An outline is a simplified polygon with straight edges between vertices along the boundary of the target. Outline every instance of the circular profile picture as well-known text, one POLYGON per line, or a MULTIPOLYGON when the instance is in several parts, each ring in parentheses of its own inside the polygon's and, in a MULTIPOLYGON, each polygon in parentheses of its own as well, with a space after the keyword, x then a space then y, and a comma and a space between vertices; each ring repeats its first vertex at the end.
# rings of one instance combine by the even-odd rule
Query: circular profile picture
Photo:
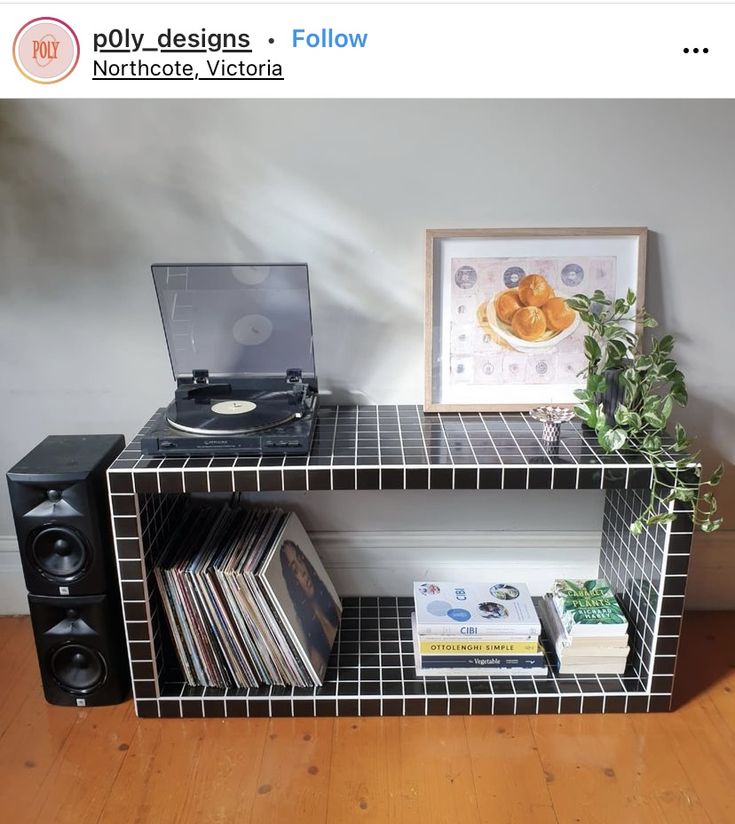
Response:
POLYGON ((510 289, 518 286, 519 282, 527 273, 520 267, 516 266, 512 266, 505 270, 503 276, 503 280, 506 288, 510 289))
POLYGON ((66 78, 74 69, 78 63, 80 50, 78 37, 70 26, 58 18, 40 17, 29 21, 18 31, 13 42, 13 57, 19 71, 29 80, 44 84, 56 83, 66 78))
POLYGON ((509 612, 503 605, 493 602, 488 601, 477 604, 483 618, 492 619, 500 619, 508 616, 509 612))
POLYGON ((519 590, 514 586, 506 584, 497 584, 490 587, 489 591, 492 596, 500 600, 512 600, 519 597, 519 590))
POLYGON ((477 272, 473 267, 464 265, 466 266, 460 266, 455 273, 454 279, 457 286, 462 289, 471 289, 477 282, 477 272))
POLYGON ((567 286, 572 287, 578 286, 584 280, 584 271, 578 264, 567 264, 562 268, 561 275, 562 282, 567 286))
POLYGON ((420 594, 425 595, 434 595, 439 594, 441 590, 439 586, 433 583, 423 583, 418 586, 418 590, 420 594))

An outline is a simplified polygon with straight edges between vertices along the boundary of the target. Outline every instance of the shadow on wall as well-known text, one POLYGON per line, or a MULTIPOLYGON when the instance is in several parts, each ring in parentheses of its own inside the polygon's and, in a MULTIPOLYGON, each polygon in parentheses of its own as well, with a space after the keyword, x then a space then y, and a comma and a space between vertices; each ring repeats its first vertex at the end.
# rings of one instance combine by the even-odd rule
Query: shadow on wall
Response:
MULTIPOLYGON (((121 293, 120 313, 138 314, 131 302, 131 280, 148 299, 149 264, 157 260, 307 261, 310 266, 317 366, 321 384, 339 401, 352 403, 360 391, 364 401, 386 392, 386 373, 393 377, 395 401, 415 401, 422 382, 422 278, 408 276, 381 243, 376 229, 308 177, 295 175, 285 157, 283 169, 260 154, 252 133, 248 107, 237 101, 61 101, 38 103, 6 102, 0 108, 0 210, 5 258, 13 288, 33 291, 35 273, 52 267, 58 276, 43 278, 44 299, 63 292, 72 300, 74 292, 121 293), (25 261, 25 270, 10 266, 16 259, 25 261)), ((422 237, 416 237, 419 262, 422 237)))

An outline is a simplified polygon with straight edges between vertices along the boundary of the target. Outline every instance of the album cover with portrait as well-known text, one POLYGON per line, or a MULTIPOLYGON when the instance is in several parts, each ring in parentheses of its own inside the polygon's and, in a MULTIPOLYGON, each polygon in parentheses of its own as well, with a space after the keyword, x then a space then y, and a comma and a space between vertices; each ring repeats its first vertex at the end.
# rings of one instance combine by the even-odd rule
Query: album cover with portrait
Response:
POLYGON ((304 665, 317 684, 322 684, 341 617, 341 605, 340 598, 302 524, 295 514, 291 513, 256 575, 273 607, 279 617, 304 665))

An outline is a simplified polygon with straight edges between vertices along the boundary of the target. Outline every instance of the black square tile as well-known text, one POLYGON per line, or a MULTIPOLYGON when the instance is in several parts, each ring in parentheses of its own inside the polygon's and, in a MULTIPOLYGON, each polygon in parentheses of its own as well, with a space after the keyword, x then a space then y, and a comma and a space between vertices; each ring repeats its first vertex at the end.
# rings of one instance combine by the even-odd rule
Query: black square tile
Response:
POLYGON ((502 479, 503 471, 499 468, 481 468, 479 472, 479 485, 481 489, 502 489, 502 479))
POLYGON ((380 488, 380 470, 375 468, 358 468, 357 473, 357 489, 376 490, 380 488))
POLYGON ((535 696, 533 697, 529 695, 519 695, 516 699, 516 713, 520 715, 523 714, 535 714, 537 711, 537 700, 535 696))
POLYGON ((281 470, 276 469, 259 471, 258 476, 260 491, 281 491, 283 488, 283 478, 281 470))
POLYGON ((199 699, 189 699, 181 701, 182 713, 182 717, 187 718, 200 718, 204 716, 203 702, 199 699))
POLYGON ((552 480, 552 469, 549 467, 540 468, 531 466, 529 470, 529 489, 550 489, 552 480))
POLYGON ((555 714, 559 712, 559 697, 540 696, 538 699, 538 712, 542 714, 552 713, 555 714))
POLYGON ((561 695, 560 713, 579 713, 581 710, 581 696, 561 695))
POLYGON ((187 470, 184 474, 184 483, 186 492, 208 492, 207 473, 200 471, 192 472, 187 470))
POLYGON ((132 493, 134 492, 132 477, 130 473, 114 472, 110 472, 107 477, 110 491, 114 493, 132 493))
POLYGON ((428 469, 414 468, 406 468, 406 489, 429 489, 429 474, 428 469))
POLYGON ((620 696, 610 695, 605 697, 604 713, 618 713, 625 712, 626 702, 625 696, 620 696))
POLYGON ((135 703, 136 716, 143 718, 158 718, 158 702, 155 700, 136 700, 135 703))
POLYGON ((584 467, 580 467, 579 471, 578 484, 578 489, 601 489, 602 471, 601 467, 594 468, 584 467))
POLYGON ((341 469, 335 468, 333 471, 333 488, 336 490, 355 490, 356 479, 355 477, 356 473, 354 469, 341 469))
POLYGON ((582 708, 582 713, 601 713, 603 710, 604 696, 600 695, 585 695, 582 708))
POLYGON ((496 693, 494 703, 494 714, 499 715, 512 715, 515 711, 515 700, 513 696, 503 695, 499 696, 496 693))
POLYGON ((313 699, 299 698, 293 698, 293 711, 295 717, 314 717, 316 713, 315 710, 315 702, 313 699))
POLYGON ((159 703, 160 715, 161 718, 181 718, 181 708, 178 700, 170 699, 161 699, 159 703))
POLYGON ((221 718, 225 717, 225 699, 208 699, 203 702, 204 706, 204 713, 205 717, 221 718))
POLYGON ((607 467, 604 469, 603 482, 603 489, 624 488, 626 484, 627 471, 625 467, 607 467))
POLYGON ((315 469, 309 468, 308 473, 308 484, 310 490, 327 490, 331 489, 331 471, 328 469, 315 469))
POLYGON ((255 492, 258 488, 257 474, 255 470, 246 469, 242 470, 236 470, 234 472, 234 491, 247 492, 255 492))
POLYGON ((516 468, 506 467, 504 471, 504 489, 527 489, 527 468, 516 468))
POLYGON ((457 467, 454 472, 454 489, 478 489, 478 472, 476 468, 465 468, 457 467))
POLYGON ((112 509, 113 514, 119 516, 136 516, 135 500, 136 496, 131 494, 132 495, 111 495, 112 509))
POLYGON ((209 473, 210 492, 232 492, 233 488, 232 473, 228 471, 220 470, 218 471, 209 473))
POLYGON ((355 699, 351 699, 339 698, 337 704, 337 709, 339 716, 346 717, 355 717, 359 716, 359 702, 355 699))
POLYGON ((283 473, 283 485, 285 490, 292 490, 297 491, 306 490, 306 470, 285 469, 283 473))
POLYGON ((136 493, 158 493, 158 487, 157 472, 134 472, 134 482, 136 493))
POLYGON ((377 717, 381 715, 381 702, 379 698, 361 698, 359 704, 360 716, 377 717))
POLYGON ((389 469, 383 468, 381 471, 381 489, 404 489, 404 474, 403 469, 389 469))
POLYGON ((437 489, 452 489, 452 476, 453 472, 451 468, 443 468, 431 467, 430 484, 432 490, 437 489))
POLYGON ((554 477, 553 479, 554 489, 576 489, 577 472, 576 468, 558 467, 558 466, 554 468, 554 477))
POLYGON ((179 471, 167 471, 159 473, 159 481, 161 493, 182 493, 184 490, 184 483, 183 474, 179 471))
POLYGON ((668 712, 671 708, 671 695, 651 695, 649 705, 649 712, 668 712))
POLYGON ((648 705, 648 695, 629 695, 627 703, 627 711, 631 713, 640 712, 646 712, 648 705))

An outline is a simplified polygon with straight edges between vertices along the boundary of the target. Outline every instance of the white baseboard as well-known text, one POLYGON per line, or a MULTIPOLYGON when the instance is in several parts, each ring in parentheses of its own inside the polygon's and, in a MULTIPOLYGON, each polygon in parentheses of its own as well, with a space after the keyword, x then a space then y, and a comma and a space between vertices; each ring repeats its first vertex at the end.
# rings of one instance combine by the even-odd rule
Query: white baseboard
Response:
MULTIPOLYGON (((394 595, 411 593, 411 583, 417 579, 460 580, 466 577, 526 581, 534 595, 546 591, 554 577, 591 577, 596 574, 599 543, 599 532, 429 532, 407 531, 381 532, 342 532, 313 532, 312 539, 341 594, 394 595)), ((688 583, 686 605, 688 609, 735 610, 735 530, 696 536, 688 583)), ((0 537, 0 615, 28 613, 26 591, 15 537, 0 537)))
POLYGON ((17 539, 13 536, 0 536, 0 615, 28 614, 28 607, 26 590, 18 548, 17 539))
POLYGON ((525 581, 534 595, 546 592, 555 577, 593 576, 596 572, 600 541, 598 532, 572 532, 568 533, 479 531, 475 532, 440 532, 402 531, 398 532, 320 532, 311 537, 340 594, 385 595, 411 594, 413 581, 421 579, 436 580, 466 580, 469 576, 475 579, 525 581))

